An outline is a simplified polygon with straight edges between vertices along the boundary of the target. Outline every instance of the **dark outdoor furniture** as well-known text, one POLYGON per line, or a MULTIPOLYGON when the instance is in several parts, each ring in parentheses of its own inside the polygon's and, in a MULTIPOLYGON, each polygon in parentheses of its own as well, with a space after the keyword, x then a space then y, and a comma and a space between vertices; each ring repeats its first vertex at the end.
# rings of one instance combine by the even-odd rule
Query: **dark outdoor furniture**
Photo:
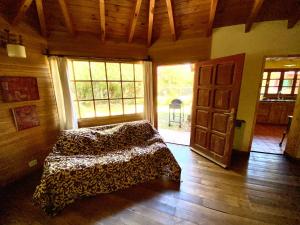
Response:
POLYGON ((280 148, 281 147, 284 140, 284 139, 288 133, 290 129, 291 124, 293 116, 288 116, 288 121, 286 130, 283 132, 283 136, 280 143, 279 144, 280 148))
POLYGON ((182 122, 184 118, 184 111, 183 102, 179 99, 173 99, 169 105, 169 126, 171 126, 171 123, 175 123, 179 124, 180 129, 181 128, 182 122))

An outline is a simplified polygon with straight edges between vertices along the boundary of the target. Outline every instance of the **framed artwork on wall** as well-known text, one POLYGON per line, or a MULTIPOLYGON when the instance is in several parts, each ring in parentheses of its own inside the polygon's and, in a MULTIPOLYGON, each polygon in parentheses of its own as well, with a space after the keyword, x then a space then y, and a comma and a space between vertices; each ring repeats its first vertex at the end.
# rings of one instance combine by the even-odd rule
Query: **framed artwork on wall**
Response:
POLYGON ((38 89, 37 78, 35 77, 18 77, 4 76, 0 76, 0 86, 4 102, 18 102, 22 101, 39 100, 39 93, 38 89))
POLYGON ((36 108, 36 105, 27 105, 29 106, 24 106, 20 107, 12 108, 12 111, 16 127, 18 131, 30 128, 35 127, 40 125, 40 123, 36 108))

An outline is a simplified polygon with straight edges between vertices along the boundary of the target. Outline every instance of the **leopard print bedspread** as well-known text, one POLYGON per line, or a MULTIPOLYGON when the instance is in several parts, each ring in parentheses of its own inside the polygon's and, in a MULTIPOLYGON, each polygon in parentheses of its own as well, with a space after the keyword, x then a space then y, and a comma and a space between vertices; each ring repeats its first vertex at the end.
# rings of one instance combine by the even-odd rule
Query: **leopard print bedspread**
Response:
POLYGON ((180 177, 181 169, 174 157, 158 133, 148 121, 139 121, 113 125, 103 126, 70 130, 63 131, 49 156, 45 160, 43 173, 40 184, 37 187, 33 196, 34 203, 42 208, 48 215, 54 215, 76 199, 86 196, 92 196, 101 193, 108 193, 164 176, 168 176, 171 180, 180 181, 180 177))

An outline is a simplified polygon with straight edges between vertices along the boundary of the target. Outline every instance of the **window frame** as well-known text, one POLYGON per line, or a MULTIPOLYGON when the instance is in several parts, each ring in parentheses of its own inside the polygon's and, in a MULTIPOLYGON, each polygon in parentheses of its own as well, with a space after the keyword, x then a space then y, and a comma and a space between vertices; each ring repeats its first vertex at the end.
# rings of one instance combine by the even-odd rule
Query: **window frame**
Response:
POLYGON ((97 124, 108 124, 112 122, 122 122, 120 118, 125 118, 124 121, 130 121, 135 120, 142 119, 144 114, 144 106, 143 108, 143 112, 138 112, 138 105, 137 101, 142 100, 145 105, 145 93, 144 83, 145 81, 143 73, 143 80, 137 80, 136 77, 135 65, 139 64, 142 65, 142 61, 135 61, 109 60, 89 58, 68 58, 69 61, 72 68, 69 68, 72 74, 69 78, 69 82, 73 87, 75 93, 71 94, 73 103, 76 104, 77 119, 80 127, 87 126, 91 126, 93 122, 97 122, 97 124), (87 62, 89 66, 89 80, 84 80, 76 79, 74 67, 74 61, 80 61, 87 62), (94 80, 92 74, 91 62, 104 63, 105 71, 105 80, 94 80), (82 82, 90 83, 92 95, 92 99, 79 99, 78 94, 77 88, 78 82, 84 83, 82 82), (108 80, 107 67, 107 63, 119 63, 120 80, 108 80), (80 102, 86 102, 92 102, 94 111, 94 117, 82 117, 80 109, 80 102), (107 98, 95 98, 94 86, 94 82, 102 82, 106 84, 107 98), (121 97, 117 98, 110 98, 109 93, 109 83, 116 82, 121 85, 121 97), (123 80, 122 74, 122 70, 121 63, 126 64, 132 64, 133 68, 133 80, 123 80), (108 116, 97 116, 96 105, 97 101, 108 101, 108 110, 109 108, 108 116), (122 104, 122 114, 112 115, 111 108, 111 100, 121 100, 122 104), (124 97, 123 90, 123 83, 134 83, 134 97, 124 97), (125 113, 124 106, 124 100, 128 99, 134 100, 135 113, 125 113), (138 97, 137 94, 136 83, 142 83, 143 91, 143 97, 138 97))
POLYGON ((300 80, 300 68, 279 68, 277 69, 264 69, 263 74, 267 71, 267 78, 262 77, 260 88, 260 95, 262 98, 273 99, 277 99, 278 97, 282 97, 290 99, 296 99, 297 93, 295 93, 295 89, 296 87, 300 88, 297 85, 297 80, 300 80), (293 70, 294 74, 293 82, 291 86, 286 86, 292 88, 290 94, 285 94, 281 93, 283 87, 284 76, 285 72, 288 72, 293 70), (268 93, 268 92, 270 80, 279 80, 277 79, 270 79, 272 71, 273 72, 280 72, 280 75, 279 82, 278 86, 274 86, 274 87, 278 87, 278 89, 276 93, 272 94, 268 93), (263 87, 263 82, 265 79, 266 83, 263 87), (261 92, 261 91, 264 86, 264 92, 261 92))

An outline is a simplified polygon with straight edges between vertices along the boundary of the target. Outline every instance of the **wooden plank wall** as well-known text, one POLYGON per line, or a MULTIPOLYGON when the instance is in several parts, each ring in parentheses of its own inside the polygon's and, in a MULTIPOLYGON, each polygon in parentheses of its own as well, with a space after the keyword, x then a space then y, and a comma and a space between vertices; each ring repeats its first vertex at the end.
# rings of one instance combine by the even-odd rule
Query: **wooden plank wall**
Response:
POLYGON ((57 135, 59 127, 58 121, 57 108, 48 63, 46 57, 41 54, 42 49, 46 47, 46 41, 40 37, 37 33, 31 30, 27 25, 23 24, 16 28, 11 28, 7 22, 0 16, 0 28, 9 28, 12 32, 23 35, 24 43, 26 47, 27 55, 27 59, 9 58, 5 48, 0 48, 0 76, 32 76, 37 77, 40 97, 40 100, 14 103, 4 103, 1 95, 0 100, 0 187, 12 182, 38 168, 43 164, 43 161, 54 141, 57 135), (18 106, 36 104, 41 126, 17 132, 10 109, 18 106), (37 166, 29 167, 29 161, 37 159, 37 166))
POLYGON ((148 54, 155 63, 160 64, 166 64, 183 63, 201 61, 206 60, 210 58, 211 41, 211 37, 196 37, 184 39, 180 39, 175 41, 163 39, 157 40, 148 50, 148 54))

